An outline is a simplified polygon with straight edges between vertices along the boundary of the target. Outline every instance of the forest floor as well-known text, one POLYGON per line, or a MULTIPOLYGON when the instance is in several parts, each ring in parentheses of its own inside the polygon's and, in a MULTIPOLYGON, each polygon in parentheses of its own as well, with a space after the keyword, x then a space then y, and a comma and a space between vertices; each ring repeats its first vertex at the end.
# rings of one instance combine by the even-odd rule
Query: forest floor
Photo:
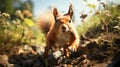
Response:
POLYGON ((35 45, 31 45, 15 46, 3 45, 0 46, 0 67, 120 67, 120 36, 119 36, 116 34, 111 33, 107 33, 95 38, 90 38, 82 36, 81 37, 81 44, 77 51, 78 52, 71 52, 70 50, 71 53, 69 58, 66 58, 63 53, 62 50, 60 50, 53 52, 51 51, 46 59, 43 59, 42 56, 41 56, 44 50, 44 47, 35 45))

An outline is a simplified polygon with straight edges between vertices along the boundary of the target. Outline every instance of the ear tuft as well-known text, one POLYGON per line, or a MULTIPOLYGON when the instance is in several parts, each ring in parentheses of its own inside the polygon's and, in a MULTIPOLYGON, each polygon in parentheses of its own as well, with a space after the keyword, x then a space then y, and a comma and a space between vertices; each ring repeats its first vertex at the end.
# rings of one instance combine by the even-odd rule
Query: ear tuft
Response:
POLYGON ((53 11, 53 14, 55 18, 56 18, 56 17, 58 14, 57 8, 55 7, 53 11))
POLYGON ((73 8, 71 2, 70 4, 68 14, 68 16, 69 14, 71 19, 73 15, 73 8))

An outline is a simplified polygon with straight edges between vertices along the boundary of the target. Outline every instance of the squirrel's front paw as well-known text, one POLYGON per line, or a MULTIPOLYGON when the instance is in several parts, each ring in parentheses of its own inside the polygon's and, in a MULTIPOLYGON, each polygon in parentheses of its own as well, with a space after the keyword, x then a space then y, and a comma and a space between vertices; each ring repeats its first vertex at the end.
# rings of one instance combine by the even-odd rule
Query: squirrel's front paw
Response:
POLYGON ((73 45, 68 48, 74 52, 78 51, 77 50, 77 47, 74 45, 73 45))

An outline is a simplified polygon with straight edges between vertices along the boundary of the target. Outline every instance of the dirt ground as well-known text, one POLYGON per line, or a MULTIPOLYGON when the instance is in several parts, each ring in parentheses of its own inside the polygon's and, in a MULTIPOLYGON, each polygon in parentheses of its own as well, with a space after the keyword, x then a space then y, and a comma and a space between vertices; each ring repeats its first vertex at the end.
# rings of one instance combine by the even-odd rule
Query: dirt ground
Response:
POLYGON ((62 51, 62 49, 55 51, 50 51, 49 56, 45 59, 43 59, 42 54, 44 50, 44 47, 40 46, 30 45, 19 46, 9 47, 9 49, 7 45, 1 46, 0 53, 0 67, 120 67, 120 39, 117 35, 117 38, 114 34, 114 39, 111 43, 110 39, 112 34, 109 35, 111 36, 105 35, 100 37, 94 38, 89 38, 81 37, 81 44, 77 51, 78 52, 74 52, 70 51, 70 56, 69 58, 65 57, 62 51), (113 45, 114 44, 116 45, 113 45))

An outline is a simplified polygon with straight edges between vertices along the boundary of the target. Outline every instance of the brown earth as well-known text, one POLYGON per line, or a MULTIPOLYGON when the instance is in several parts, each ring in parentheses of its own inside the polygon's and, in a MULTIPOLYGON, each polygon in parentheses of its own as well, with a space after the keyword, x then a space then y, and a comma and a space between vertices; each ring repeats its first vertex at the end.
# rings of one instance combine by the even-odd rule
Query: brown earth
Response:
POLYGON ((52 51, 50 52, 48 57, 45 59, 43 59, 41 55, 43 52, 44 48, 41 46, 29 45, 19 46, 9 47, 6 45, 1 45, 0 54, 0 67, 120 67, 120 37, 118 35, 108 34, 107 35, 103 35, 99 37, 94 38, 90 38, 82 36, 80 37, 81 39, 81 44, 77 51, 78 52, 72 52, 70 49, 70 53, 71 53, 69 58, 65 57, 61 48, 60 50, 54 52, 52 51))

